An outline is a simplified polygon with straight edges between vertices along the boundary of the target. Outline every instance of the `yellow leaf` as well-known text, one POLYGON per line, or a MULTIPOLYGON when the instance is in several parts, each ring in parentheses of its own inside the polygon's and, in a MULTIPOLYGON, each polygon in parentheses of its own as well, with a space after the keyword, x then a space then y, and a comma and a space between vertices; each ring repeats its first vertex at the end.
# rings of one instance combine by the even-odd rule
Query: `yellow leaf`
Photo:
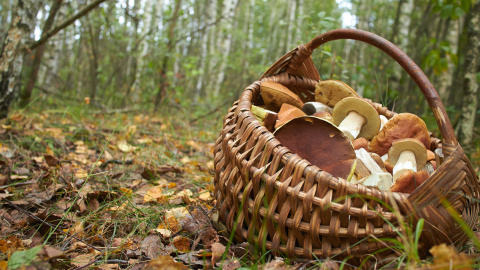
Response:
POLYGON ((119 189, 121 193, 125 195, 130 196, 133 194, 133 190, 129 188, 121 188, 119 189))
POLYGON ((137 148, 135 147, 130 145, 124 140, 122 140, 117 143, 117 146, 120 151, 121 149, 121 151, 126 153, 134 151, 137 148))
POLYGON ((428 251, 434 256, 433 263, 433 269, 444 270, 453 269, 470 270, 472 269, 473 261, 469 256, 463 253, 458 253, 456 249, 452 246, 448 246, 445 244, 441 244, 433 247, 428 251))
POLYGON ((53 156, 54 156, 54 153, 50 147, 50 146, 47 145, 46 150, 46 154, 53 156))
POLYGON ((147 192, 144 196, 144 202, 147 202, 156 201, 160 198, 165 197, 165 195, 161 192, 163 191, 161 187, 159 186, 155 186, 147 191, 147 192))
POLYGON ((162 255, 152 260, 146 265, 145 269, 151 270, 158 269, 180 270, 188 270, 189 268, 181 263, 175 262, 173 258, 171 256, 167 255, 162 255))
POLYGON ((88 172, 81 168, 77 168, 74 174, 76 178, 84 178, 88 177, 88 172))
POLYGON ((210 192, 206 190, 202 190, 204 191, 200 191, 200 193, 198 197, 200 200, 205 201, 210 201, 214 199, 210 194, 210 192))

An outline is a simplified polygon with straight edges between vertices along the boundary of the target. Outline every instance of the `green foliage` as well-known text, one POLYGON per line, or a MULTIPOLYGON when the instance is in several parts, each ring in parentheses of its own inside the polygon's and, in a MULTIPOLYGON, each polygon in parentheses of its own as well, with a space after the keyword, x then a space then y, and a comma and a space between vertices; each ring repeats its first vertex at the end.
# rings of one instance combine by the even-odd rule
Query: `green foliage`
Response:
POLYGON ((42 246, 37 246, 28 250, 22 251, 18 251, 14 252, 8 261, 8 268, 12 270, 17 269, 23 266, 27 266, 31 264, 36 257, 37 253, 41 250, 42 246))

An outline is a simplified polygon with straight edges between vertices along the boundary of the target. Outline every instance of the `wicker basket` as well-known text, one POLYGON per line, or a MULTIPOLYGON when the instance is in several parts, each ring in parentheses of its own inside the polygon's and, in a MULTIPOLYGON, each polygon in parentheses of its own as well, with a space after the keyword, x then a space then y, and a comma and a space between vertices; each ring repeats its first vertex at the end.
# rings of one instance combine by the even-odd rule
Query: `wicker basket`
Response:
MULTIPOLYGON (((456 138, 451 124, 436 90, 419 67, 403 52, 387 40, 368 32, 352 29, 338 29, 318 36, 305 45, 301 45, 278 60, 259 80, 248 86, 224 118, 224 124, 214 150, 216 206, 219 212, 220 220, 229 233, 233 232, 237 241, 246 241, 258 247, 291 257, 316 258, 326 258, 334 256, 338 258, 357 257, 367 254, 374 254, 377 258, 391 255, 390 242, 377 239, 396 238, 406 229, 399 224, 409 223, 413 229, 420 218, 425 221, 420 240, 420 251, 424 256, 431 246, 441 243, 465 244, 468 237, 457 221, 461 218, 471 229, 476 224, 479 212, 479 186, 478 179, 456 138), (275 81, 286 86, 300 96, 303 101, 310 101, 314 99, 315 84, 320 78, 310 57, 314 49, 327 42, 340 39, 352 39, 370 44, 384 51, 400 64, 420 88, 434 114, 443 140, 432 138, 432 149, 442 148, 445 160, 430 177, 410 195, 401 193, 385 192, 350 183, 343 179, 334 177, 293 153, 285 147, 255 118, 250 110, 252 103, 260 103, 259 84, 263 81, 275 81)), ((379 112, 389 118, 396 114, 378 104, 369 101, 379 112)))

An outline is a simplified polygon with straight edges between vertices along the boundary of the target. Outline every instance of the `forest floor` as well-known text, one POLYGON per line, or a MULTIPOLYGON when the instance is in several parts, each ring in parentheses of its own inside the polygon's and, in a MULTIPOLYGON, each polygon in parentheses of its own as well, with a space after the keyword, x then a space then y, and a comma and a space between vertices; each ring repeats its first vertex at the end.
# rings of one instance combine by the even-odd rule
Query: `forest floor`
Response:
MULTIPOLYGON (((220 130, 221 120, 196 121, 193 127, 188 120, 156 117, 142 114, 91 114, 52 111, 37 113, 14 112, 0 123, 0 269, 209 269, 213 267, 220 269, 236 269, 246 267, 250 269, 312 269, 314 265, 334 269, 339 269, 334 261, 290 262, 279 258, 266 263, 264 256, 254 256, 244 243, 236 244, 220 234, 213 226, 212 215, 215 200, 213 196, 213 146, 220 130)), ((465 260, 464 253, 454 253, 458 260, 465 260)))

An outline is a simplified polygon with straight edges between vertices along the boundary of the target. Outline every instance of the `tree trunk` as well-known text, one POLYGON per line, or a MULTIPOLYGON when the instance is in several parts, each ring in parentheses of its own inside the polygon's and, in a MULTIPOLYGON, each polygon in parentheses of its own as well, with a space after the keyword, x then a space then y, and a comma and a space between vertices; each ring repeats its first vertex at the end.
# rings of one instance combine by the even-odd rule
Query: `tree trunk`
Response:
POLYGON ((167 70, 171 54, 174 48, 175 28, 179 13, 181 8, 181 4, 182 0, 176 0, 173 15, 170 23, 168 35, 168 41, 165 53, 163 57, 162 64, 160 70, 160 84, 159 89, 155 98, 154 105, 154 111, 157 111, 160 104, 166 97, 167 93, 167 89, 169 85, 167 75, 167 70))
POLYGON ((235 13, 235 9, 239 0, 225 0, 223 10, 223 19, 225 20, 223 29, 226 36, 220 39, 221 43, 220 50, 222 56, 221 58, 220 67, 216 82, 214 86, 214 96, 216 97, 219 95, 221 86, 224 80, 226 69, 226 67, 232 44, 232 27, 235 13))
POLYGON ((13 99, 16 84, 16 80, 21 70, 23 58, 23 54, 19 53, 29 35, 33 30, 35 25, 36 13, 41 5, 41 1, 35 0, 18 0, 16 8, 13 14, 13 22, 1 47, 2 49, 0 59, 0 120, 7 117, 10 104, 13 99))
POLYGON ((471 18, 468 24, 467 43, 464 72, 463 105, 460 123, 459 141, 465 148, 472 143, 473 131, 475 120, 475 116, 477 109, 477 94, 479 85, 477 81, 477 72, 479 71, 480 63, 480 2, 476 1, 470 12, 471 12, 471 18))
MULTIPOLYGON (((20 97, 20 106, 24 107, 29 104, 33 88, 37 80, 38 73, 44 52, 46 44, 45 42, 36 49, 33 61, 30 72, 28 77, 28 81, 20 97)), ((50 10, 49 14, 42 31, 42 36, 48 32, 52 27, 57 13, 63 1, 64 0, 55 0, 50 10)))
MULTIPOLYGON (((133 83, 132 84, 132 99, 135 104, 138 100, 141 90, 140 85, 140 80, 141 74, 144 69, 145 63, 147 56, 149 48, 149 40, 147 37, 151 31, 153 24, 152 25, 154 15, 153 12, 153 4, 154 0, 147 0, 145 6, 145 15, 144 23, 141 34, 142 41, 141 42, 142 51, 141 52, 137 59, 137 66, 133 83)), ((162 8, 161 7, 163 0, 158 0, 156 4, 158 8, 162 8)))

